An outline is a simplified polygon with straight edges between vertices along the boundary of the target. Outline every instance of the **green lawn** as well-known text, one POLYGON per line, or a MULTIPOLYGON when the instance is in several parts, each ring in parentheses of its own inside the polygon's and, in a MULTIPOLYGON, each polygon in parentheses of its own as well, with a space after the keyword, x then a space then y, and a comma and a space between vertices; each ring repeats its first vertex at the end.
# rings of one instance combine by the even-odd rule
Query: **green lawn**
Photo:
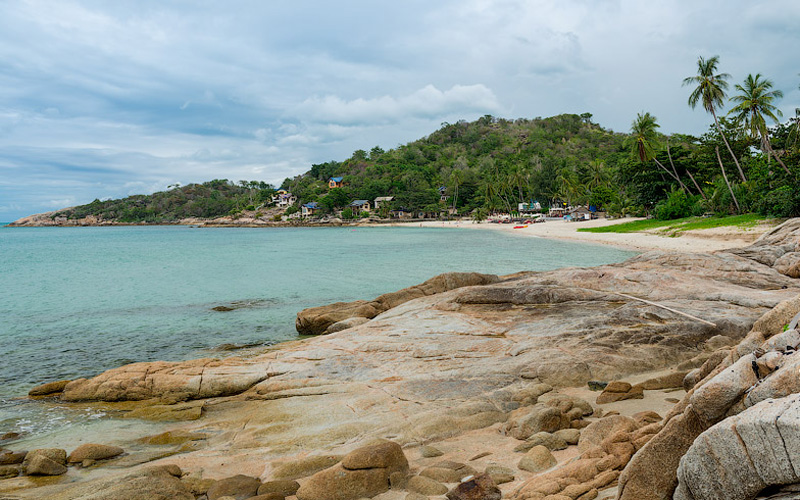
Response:
POLYGON ((734 226, 742 228, 752 227, 760 223, 778 223, 779 219, 772 219, 755 214, 746 214, 737 216, 717 217, 691 217, 666 221, 652 219, 627 222, 604 227, 592 228, 579 228, 578 232, 609 233, 626 233, 660 229, 662 233, 677 236, 682 232, 689 230, 706 229, 727 226, 734 226))

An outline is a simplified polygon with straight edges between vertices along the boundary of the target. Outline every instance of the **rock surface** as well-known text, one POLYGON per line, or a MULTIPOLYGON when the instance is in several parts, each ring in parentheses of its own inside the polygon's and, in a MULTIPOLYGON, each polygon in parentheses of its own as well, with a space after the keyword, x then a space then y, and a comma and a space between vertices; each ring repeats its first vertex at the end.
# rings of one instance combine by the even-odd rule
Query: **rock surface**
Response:
POLYGON ((296 323, 297 332, 304 335, 313 335, 327 333, 332 333, 356 326, 360 323, 356 318, 372 319, 379 314, 406 302, 418 298, 436 294, 467 286, 484 285, 499 281, 498 276, 476 273, 445 273, 432 278, 421 284, 398 291, 382 295, 372 301, 366 301, 362 300, 348 303, 338 303, 306 309, 298 313, 296 323))
MULTIPOLYGON (((794 394, 800 393, 800 379, 797 375, 800 364, 800 356, 792 343, 800 343, 800 336, 793 330, 783 330, 800 311, 800 295, 783 302, 756 321, 751 332, 714 367, 706 368, 708 374, 693 387, 666 418, 664 428, 638 452, 621 477, 619 499, 624 500, 653 500, 672 497, 679 498, 739 498, 755 488, 763 489, 769 476, 761 476, 752 465, 758 458, 752 441, 746 446, 747 437, 737 433, 740 425, 745 435, 749 426, 761 426, 759 446, 773 451, 770 460, 784 460, 778 457, 787 444, 780 433, 769 431, 767 423, 757 420, 767 413, 766 408, 784 408, 794 394), (718 474, 711 484, 701 485, 693 478, 712 475, 718 474), (722 463, 730 465, 732 473, 719 476, 722 463), (712 453, 705 462, 697 457, 699 453, 712 453), (730 496, 712 497, 724 488, 730 496), (720 449, 710 442, 718 437, 720 449), (704 466, 706 475, 702 476, 699 471, 704 466), (758 363, 766 358, 770 363, 758 363), (756 481, 754 474, 762 478, 756 481)), ((782 413, 772 415, 789 423, 794 417, 795 409, 788 409, 785 418, 782 413)))

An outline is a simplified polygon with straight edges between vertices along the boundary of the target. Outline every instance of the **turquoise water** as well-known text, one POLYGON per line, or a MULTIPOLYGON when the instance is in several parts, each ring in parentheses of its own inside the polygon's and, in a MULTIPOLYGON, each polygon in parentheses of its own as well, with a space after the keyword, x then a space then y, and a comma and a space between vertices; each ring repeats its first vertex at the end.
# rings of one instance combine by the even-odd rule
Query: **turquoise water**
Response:
POLYGON ((37 404, 13 399, 41 382, 89 376, 133 361, 175 360, 231 354, 219 348, 223 345, 267 344, 298 338, 294 328, 295 315, 300 309, 337 301, 366 299, 418 283, 444 271, 474 271, 502 274, 525 270, 544 270, 573 265, 589 266, 623 260, 635 254, 617 249, 509 235, 497 232, 449 228, 225 228, 207 229, 176 226, 155 227, 1 228, 0 236, 0 433, 21 429, 35 433, 40 422, 37 404), (235 309, 226 313, 214 310, 218 305, 235 309))

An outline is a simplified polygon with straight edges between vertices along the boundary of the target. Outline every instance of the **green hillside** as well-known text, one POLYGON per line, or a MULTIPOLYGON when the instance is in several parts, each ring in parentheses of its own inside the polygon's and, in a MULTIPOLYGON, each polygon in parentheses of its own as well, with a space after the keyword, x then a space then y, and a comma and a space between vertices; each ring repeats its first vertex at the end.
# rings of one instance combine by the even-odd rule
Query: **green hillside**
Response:
MULTIPOLYGON (((720 125, 738 161, 737 166, 714 125, 701 138, 681 134, 659 135, 655 118, 648 113, 638 114, 629 133, 616 133, 593 122, 591 114, 567 114, 546 118, 508 120, 487 115, 473 122, 445 123, 428 137, 385 151, 379 147, 356 151, 346 160, 312 165, 307 173, 285 180, 280 187, 293 193, 299 200, 287 213, 297 212, 302 203, 316 202, 321 207, 317 215, 338 212, 354 200, 391 196, 395 199, 379 208, 378 215, 387 216, 390 209, 400 207, 434 216, 453 215, 484 217, 493 212, 514 212, 520 202, 538 201, 544 208, 556 202, 596 206, 614 214, 652 214, 665 219, 708 213, 726 214, 755 212, 775 216, 800 216, 800 193, 796 188, 800 172, 800 153, 796 120, 770 129, 771 156, 755 148, 762 145, 740 126, 721 117, 720 125), (343 176, 344 187, 329 189, 328 179, 343 176)), ((207 218, 257 211, 270 206, 274 187, 263 182, 216 180, 123 199, 94 202, 55 214, 75 219, 91 215, 121 222, 169 223, 188 217, 207 218)))

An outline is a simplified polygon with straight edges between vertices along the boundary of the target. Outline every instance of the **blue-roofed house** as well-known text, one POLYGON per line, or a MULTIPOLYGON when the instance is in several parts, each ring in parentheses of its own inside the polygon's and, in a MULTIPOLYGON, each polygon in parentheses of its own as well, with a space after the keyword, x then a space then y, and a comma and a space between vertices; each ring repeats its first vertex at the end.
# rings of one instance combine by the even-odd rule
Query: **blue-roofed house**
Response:
POLYGON ((369 200, 355 200, 349 204, 349 208, 350 208, 356 213, 363 211, 369 212, 371 209, 369 200))
POLYGON ((331 177, 329 180, 329 187, 330 189, 339 188, 343 187, 344 183, 343 181, 343 177, 331 177))
POLYGON ((301 213, 303 217, 314 216, 321 208, 317 202, 311 202, 302 205, 301 209, 301 213))

